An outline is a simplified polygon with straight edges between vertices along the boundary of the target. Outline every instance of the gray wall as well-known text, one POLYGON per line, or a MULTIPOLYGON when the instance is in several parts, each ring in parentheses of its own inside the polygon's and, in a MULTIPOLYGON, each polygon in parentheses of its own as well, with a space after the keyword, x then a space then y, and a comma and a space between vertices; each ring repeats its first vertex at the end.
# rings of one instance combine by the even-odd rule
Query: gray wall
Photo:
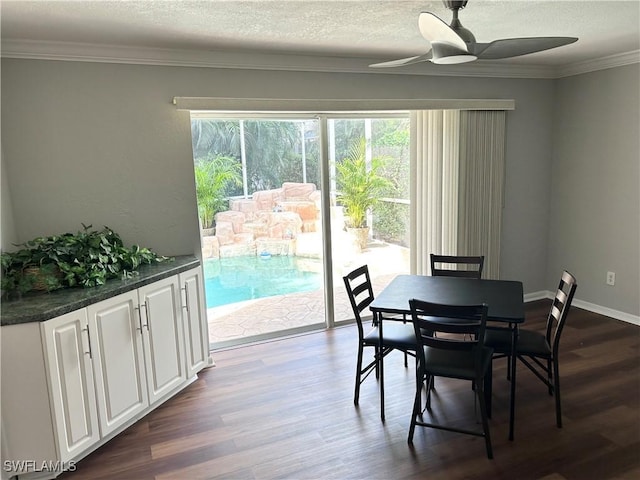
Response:
POLYGON ((2 247, 2 251, 11 251, 18 248, 13 245, 17 242, 14 229, 15 223, 13 219, 13 210, 9 184, 7 176, 5 174, 4 156, 0 149, 0 183, 1 181, 0 194, 1 198, 0 203, 2 207, 0 213, 0 244, 2 247))
POLYGON ((640 70, 637 64, 567 78, 559 80, 556 101, 553 160, 553 173, 550 178, 552 207, 549 224, 548 283, 558 279, 564 267, 576 275, 579 285, 576 296, 581 300, 635 315, 640 315, 640 70), (616 286, 606 286, 606 271, 613 271, 616 275, 616 286))
MULTIPOLYGON (((524 280, 526 293, 553 289, 557 281, 557 262, 549 256, 548 246, 552 192, 551 172, 557 80, 454 78, 383 74, 352 74, 258 71, 8 59, 2 59, 2 136, 5 172, 11 187, 15 236, 22 242, 35 236, 77 230, 82 222, 109 226, 121 233, 126 243, 140 243, 168 255, 197 252, 199 241, 188 113, 176 111, 170 101, 173 96, 255 97, 266 98, 501 98, 516 100, 516 110, 507 114, 506 189, 502 242, 501 277, 524 280)), ((623 304, 605 303, 607 307, 624 310, 623 304)), ((597 251, 575 262, 589 261, 597 251)), ((610 121, 617 122, 620 117, 612 114, 610 121)))

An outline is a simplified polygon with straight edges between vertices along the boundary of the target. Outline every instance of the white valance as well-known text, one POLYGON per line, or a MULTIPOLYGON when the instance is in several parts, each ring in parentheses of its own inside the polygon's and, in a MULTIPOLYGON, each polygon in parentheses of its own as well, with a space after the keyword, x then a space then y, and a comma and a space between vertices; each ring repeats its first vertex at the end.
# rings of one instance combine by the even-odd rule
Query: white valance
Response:
POLYGON ((174 97, 172 101, 178 110, 199 111, 225 111, 284 112, 322 112, 375 111, 447 110, 515 110, 515 100, 509 99, 405 99, 401 98, 395 99, 280 99, 248 98, 208 97, 174 97))

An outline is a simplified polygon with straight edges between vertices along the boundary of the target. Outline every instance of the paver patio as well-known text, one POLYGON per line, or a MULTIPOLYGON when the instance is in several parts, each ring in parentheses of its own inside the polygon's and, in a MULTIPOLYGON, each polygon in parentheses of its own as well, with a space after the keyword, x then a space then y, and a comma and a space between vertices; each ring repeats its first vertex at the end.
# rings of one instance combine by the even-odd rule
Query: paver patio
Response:
MULTIPOLYGON (((311 292, 295 293, 241 302, 208 309, 209 337, 214 350, 221 342, 226 342, 315 324, 322 326, 325 322, 324 290, 318 290, 311 292)), ((380 292, 385 285, 398 274, 409 273, 408 249, 392 245, 376 242, 362 252, 342 261, 338 271, 334 271, 334 321, 353 319, 353 314, 342 281, 342 275, 363 264, 369 265, 375 293, 380 292)), ((337 262, 334 258, 334 270, 337 262)))

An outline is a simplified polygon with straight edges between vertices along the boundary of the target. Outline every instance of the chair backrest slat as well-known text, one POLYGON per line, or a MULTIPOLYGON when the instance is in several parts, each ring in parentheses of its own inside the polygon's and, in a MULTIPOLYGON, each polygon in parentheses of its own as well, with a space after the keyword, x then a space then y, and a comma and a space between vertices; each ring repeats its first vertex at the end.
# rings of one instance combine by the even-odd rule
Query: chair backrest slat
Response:
POLYGON ((364 333, 361 313, 374 301, 374 295, 367 264, 357 268, 343 277, 345 286, 354 314, 356 321, 360 338, 362 339, 364 333))
POLYGON ((488 308, 486 304, 472 305, 447 305, 437 304, 416 299, 411 299, 410 304, 415 331, 420 345, 435 348, 450 350, 465 350, 469 351, 476 349, 479 355, 484 342, 487 312, 488 308), (459 336, 454 338, 440 335, 437 333, 449 334, 468 335, 468 339, 459 336))
POLYGON ((550 314, 550 318, 551 318, 557 322, 558 321, 559 321, 562 311, 558 306, 554 305, 552 305, 550 314))
POLYGON ((557 355, 560 338, 577 286, 576 280, 574 276, 565 270, 561 277, 550 311, 547 322, 546 333, 547 340, 552 348, 552 353, 555 357, 557 355))
POLYGON ((484 256, 462 256, 440 255, 430 254, 430 260, 431 272, 432 276, 445 276, 471 278, 480 279, 482 275, 484 260, 484 256))

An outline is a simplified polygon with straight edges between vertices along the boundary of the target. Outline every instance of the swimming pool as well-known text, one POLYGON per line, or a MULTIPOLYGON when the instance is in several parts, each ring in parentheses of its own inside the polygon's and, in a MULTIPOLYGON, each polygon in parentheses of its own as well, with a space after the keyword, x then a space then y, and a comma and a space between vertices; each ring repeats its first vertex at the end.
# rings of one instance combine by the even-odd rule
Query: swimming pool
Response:
POLYGON ((316 259, 288 256, 272 256, 268 258, 263 258, 259 256, 242 256, 226 258, 204 260, 205 287, 207 308, 211 308, 247 300, 263 298, 291 293, 314 291, 322 288, 322 260, 316 259))

